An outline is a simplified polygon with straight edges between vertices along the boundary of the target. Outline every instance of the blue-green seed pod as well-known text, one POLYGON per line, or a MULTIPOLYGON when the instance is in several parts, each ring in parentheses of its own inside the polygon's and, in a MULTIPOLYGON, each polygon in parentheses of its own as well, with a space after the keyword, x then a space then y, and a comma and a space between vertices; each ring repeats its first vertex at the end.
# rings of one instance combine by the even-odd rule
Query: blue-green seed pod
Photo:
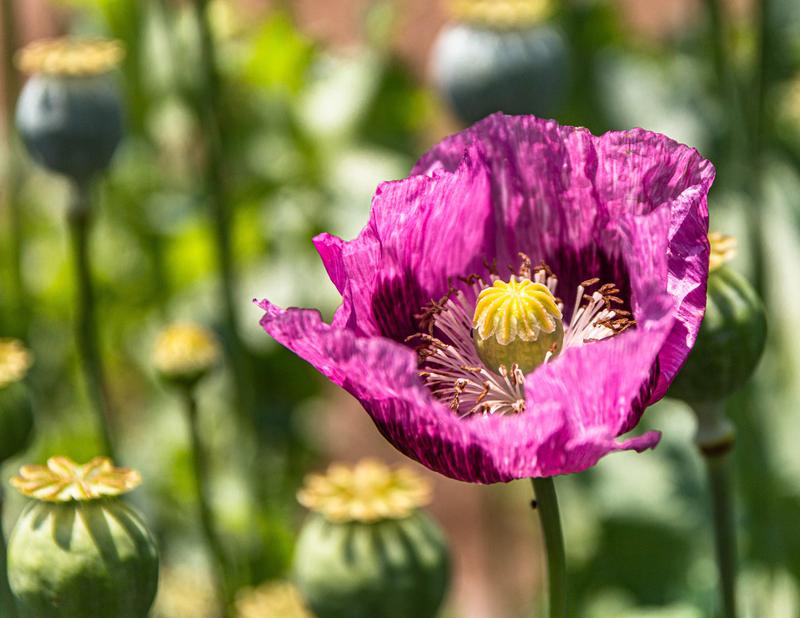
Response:
POLYGON ((98 459, 80 467, 65 458, 52 458, 46 466, 25 466, 11 483, 28 496, 41 496, 26 507, 11 533, 8 549, 8 577, 22 618, 85 618, 89 617, 146 618, 156 594, 158 577, 158 558, 154 540, 139 515, 112 493, 123 493, 138 481, 133 471, 113 468, 108 460, 98 459))
POLYGON ((31 401, 27 388, 23 381, 31 364, 31 355, 21 342, 11 339, 0 339, 0 463, 22 452, 30 442, 34 426, 34 419, 31 401))
POLYGON ((420 499, 425 500, 429 490, 408 470, 391 471, 375 462, 366 461, 350 470, 334 465, 326 477, 313 477, 300 495, 300 501, 316 511, 308 517, 299 537, 294 560, 293 578, 309 608, 319 618, 435 618, 445 597, 450 577, 450 560, 446 542, 440 529, 428 515, 417 508, 420 499))
POLYGON ((445 27, 439 34, 433 50, 432 71, 435 87, 463 124, 471 124, 492 113, 500 111, 510 114, 531 114, 547 117, 555 114, 568 93, 570 65, 568 47, 561 32, 553 26, 543 23, 504 24, 500 28, 491 22, 470 20, 456 22, 445 27))
MULTIPOLYGON (((705 316, 698 335, 697 341, 685 365, 671 386, 669 395, 694 404, 714 403, 723 399, 741 387, 750 377, 757 367, 765 346, 767 333, 766 313, 763 304, 748 281, 726 265, 720 264, 711 269, 708 282, 708 301, 705 316)), ((712 264, 714 259, 714 239, 712 235, 712 264)))
POLYGON ((107 169, 124 133, 123 103, 117 79, 111 71, 119 60, 121 53, 118 43, 104 41, 79 42, 64 40, 56 40, 36 43, 22 51, 19 57, 19 67, 32 75, 21 91, 16 112, 16 124, 21 137, 31 157, 38 163, 49 170, 66 176, 79 183, 83 183, 107 169))

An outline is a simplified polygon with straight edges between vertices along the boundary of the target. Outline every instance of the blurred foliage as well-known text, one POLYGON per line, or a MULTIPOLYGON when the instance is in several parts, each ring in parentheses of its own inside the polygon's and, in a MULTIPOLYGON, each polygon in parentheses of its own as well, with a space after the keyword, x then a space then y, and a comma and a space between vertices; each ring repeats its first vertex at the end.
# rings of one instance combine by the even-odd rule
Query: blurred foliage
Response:
MULTIPOLYGON (((433 142, 443 112, 431 92, 386 43, 403 3, 380 2, 362 19, 364 43, 352 50, 331 49, 299 30, 289 12, 273 10, 260 20, 245 20, 226 1, 214 0, 210 9, 224 87, 222 94, 228 191, 235 207, 233 230, 243 339, 256 377, 258 453, 242 447, 236 425, 229 368, 218 373, 202 390, 202 426, 215 458, 214 498, 232 554, 238 555, 240 586, 284 575, 290 559, 298 514, 293 495, 300 479, 318 457, 313 415, 324 395, 320 377, 261 333, 251 299, 267 291, 276 304, 320 306, 329 317, 338 299, 309 240, 323 229, 350 239, 363 225, 377 183, 405 176, 424 145, 433 142), (245 484, 254 468, 262 479, 257 499, 245 484)), ((738 269, 758 281, 770 311, 771 345, 756 380, 729 402, 740 436, 737 454, 744 573, 741 585, 748 618, 788 618, 800 615, 800 455, 795 443, 800 427, 800 348, 795 344, 800 305, 792 285, 800 263, 800 5, 794 0, 755 3, 768 7, 762 31, 757 13, 739 19, 726 14, 727 28, 720 36, 723 63, 715 56, 710 3, 698 7, 690 21, 658 41, 634 36, 611 1, 564 2, 555 18, 570 44, 575 72, 570 99, 557 119, 601 131, 640 125, 694 145, 719 166, 712 197, 712 227, 741 236, 738 269)), ((194 517, 187 434, 177 402, 156 383, 149 360, 154 335, 166 321, 186 316, 221 330, 213 238, 202 179, 203 126, 197 111, 201 91, 198 45, 190 3, 165 0, 69 0, 72 30, 123 39, 129 55, 120 76, 127 96, 130 135, 98 193, 99 217, 93 247, 103 342, 117 408, 124 463, 140 468, 149 483, 135 496, 158 532, 169 578, 177 565, 205 564, 194 517)), ((682 406, 666 401, 647 413, 645 424, 665 431, 664 442, 655 452, 640 456, 617 454, 587 473, 561 480, 576 613, 586 617, 697 618, 710 615, 715 601, 704 477, 692 443, 692 419, 682 406)), ((96 453, 97 442, 77 369, 71 329, 73 287, 63 222, 66 192, 62 182, 26 165, 16 200, 23 215, 25 306, 21 316, 7 290, 11 265, 3 249, 0 334, 23 336, 35 351, 37 361, 32 375, 40 432, 25 460, 38 461, 57 451, 83 461, 96 453)), ((8 214, 0 211, 1 246, 8 246, 8 214)))

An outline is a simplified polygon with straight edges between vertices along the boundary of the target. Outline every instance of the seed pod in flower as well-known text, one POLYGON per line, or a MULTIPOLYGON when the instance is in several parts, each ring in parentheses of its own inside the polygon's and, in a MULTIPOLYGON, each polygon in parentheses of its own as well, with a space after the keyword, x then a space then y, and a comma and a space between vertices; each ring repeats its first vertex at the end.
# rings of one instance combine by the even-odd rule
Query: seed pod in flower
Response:
POLYGON ((123 104, 118 84, 113 72, 125 54, 120 42, 100 40, 75 40, 62 38, 35 42, 22 49, 17 58, 17 65, 21 71, 31 76, 21 91, 16 112, 16 124, 23 141, 33 159, 51 171, 64 175, 83 185, 95 175, 107 169, 113 155, 123 136, 123 104))
POLYGON ((107 616, 117 618, 145 618, 155 597, 158 579, 158 557, 154 540, 139 515, 121 500, 120 496, 138 486, 141 476, 134 470, 114 467, 109 459, 100 457, 80 466, 67 457, 51 457, 45 466, 25 465, 10 483, 24 495, 34 499, 23 511, 11 534, 8 550, 8 573, 10 586, 23 616, 30 618, 81 618, 107 616))
POLYGON ((444 598, 449 580, 450 564, 447 546, 439 527, 420 507, 430 502, 431 492, 428 482, 406 468, 391 469, 377 461, 365 460, 354 466, 332 465, 325 475, 311 475, 298 495, 299 501, 312 511, 300 534, 294 561, 295 582, 313 614, 321 618, 406 618, 410 616, 428 618, 435 616, 444 598))
POLYGON ((678 375, 669 391, 670 395, 693 404, 716 402, 729 395, 743 385, 757 367, 766 343, 767 327, 765 308, 755 291, 746 279, 726 265, 735 255, 735 239, 712 232, 709 236, 711 248, 706 310, 696 343, 684 367, 678 375))
POLYGON ((22 452, 27 445, 33 431, 34 421, 31 402, 28 391, 23 381, 32 363, 31 354, 20 341, 12 339, 0 339, 0 463, 22 452))
POLYGON ((441 30, 434 47, 432 61, 433 80, 440 94, 464 124, 470 124, 496 111, 512 114, 534 114, 540 116, 553 116, 566 94, 569 82, 569 53, 563 37, 556 28, 543 22, 550 11, 550 0, 460 0, 452 3, 453 22, 441 30))
POLYGON ((170 384, 185 387, 192 387, 210 372, 220 362, 221 352, 219 343, 213 332, 200 325, 186 322, 173 324, 162 331, 156 342, 153 355, 153 362, 160 377, 170 384))
POLYGON ((531 371, 559 353, 564 339, 563 317, 557 300, 550 289, 543 283, 535 282, 528 278, 512 275, 508 283, 499 279, 481 291, 478 297, 473 319, 473 337, 478 355, 487 366, 497 373, 510 370, 516 365, 523 374, 531 371))

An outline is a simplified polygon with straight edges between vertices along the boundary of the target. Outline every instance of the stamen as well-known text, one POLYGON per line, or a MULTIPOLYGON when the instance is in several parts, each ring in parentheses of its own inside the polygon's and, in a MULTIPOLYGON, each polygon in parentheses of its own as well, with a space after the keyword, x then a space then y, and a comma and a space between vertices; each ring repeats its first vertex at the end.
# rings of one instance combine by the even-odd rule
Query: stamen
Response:
MULTIPOLYGON (((486 365, 478 355, 473 339, 473 318, 481 301, 480 296, 484 289, 495 290, 497 285, 496 262, 490 266, 484 259, 489 275, 472 274, 458 278, 458 287, 451 285, 444 296, 427 304, 417 316, 422 331, 405 339, 417 352, 421 369, 419 374, 434 395, 462 418, 478 414, 517 414, 525 411, 525 372, 517 362, 502 363, 494 370, 486 365)), ((557 343, 549 344, 543 362, 549 362, 566 349, 583 345, 616 335, 636 325, 629 311, 622 308, 623 301, 618 287, 612 283, 599 284, 599 278, 589 278, 577 287, 569 324, 563 324, 564 339, 559 350, 557 343)), ((529 271, 528 286, 539 285, 534 289, 550 293, 552 299, 547 309, 557 308, 558 324, 562 324, 564 303, 555 296, 558 278, 544 262, 532 268, 530 258, 521 253, 522 263, 518 271, 520 275, 529 271)), ((523 320, 515 324, 517 335, 531 325, 523 320)), ((493 302, 486 302, 483 309, 492 310, 493 302)), ((498 322, 498 327, 503 328, 509 325, 498 322)), ((513 284, 520 285, 513 276, 513 284)))

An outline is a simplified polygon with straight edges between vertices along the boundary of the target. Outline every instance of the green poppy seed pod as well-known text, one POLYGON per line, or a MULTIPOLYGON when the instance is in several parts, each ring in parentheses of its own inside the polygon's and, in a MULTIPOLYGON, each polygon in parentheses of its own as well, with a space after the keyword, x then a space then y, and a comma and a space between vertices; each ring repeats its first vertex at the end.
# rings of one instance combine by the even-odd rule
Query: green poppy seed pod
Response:
POLYGON ((431 488, 419 477, 408 469, 391 470, 378 462, 366 460, 351 468, 332 465, 326 476, 311 476, 298 496, 301 502, 314 511, 304 525, 297 544, 294 562, 294 580, 312 613, 319 618, 432 618, 437 615, 448 588, 450 573, 449 551, 442 532, 433 520, 418 508, 429 501, 431 488))
POLYGON ((508 282, 497 280, 479 293, 473 319, 473 338, 478 356, 491 369, 497 373, 520 371, 524 374, 530 372, 550 358, 558 355, 563 345, 564 333, 561 310, 551 290, 543 283, 535 282, 526 277, 512 275, 508 282))
POLYGON ((97 458, 81 467, 65 457, 53 457, 43 466, 24 466, 11 483, 22 493, 35 499, 24 510, 10 536, 8 550, 8 572, 10 587, 16 599, 22 618, 85 618, 90 617, 145 618, 155 597, 158 578, 158 557, 154 540, 139 515, 118 497, 139 484, 141 478, 135 471, 113 467, 109 459, 97 458))
POLYGON ((34 421, 32 406, 27 388, 23 381, 31 364, 31 355, 21 342, 11 339, 0 339, 0 463, 22 452, 27 446, 33 433, 34 421))
POLYGON ((670 395, 693 404, 713 403, 723 399, 742 386, 753 373, 762 355, 766 343, 767 327, 765 308, 749 282, 725 264, 732 256, 734 251, 733 239, 716 234, 711 234, 711 265, 708 283, 708 299, 705 316, 695 345, 684 367, 678 375, 670 389, 670 395))
POLYGON ((471 124, 492 113, 500 111, 510 114, 531 114, 548 117, 554 114, 566 96, 569 85, 569 54, 566 42, 558 29, 543 22, 549 3, 538 0, 466 0, 454 5, 455 22, 446 26, 439 34, 433 49, 432 74, 435 87, 463 124, 471 124))
POLYGON ((81 184, 107 169, 124 133, 123 105, 118 83, 112 72, 122 58, 123 52, 119 43, 112 41, 80 41, 64 39, 56 39, 36 42, 23 49, 16 60, 21 70, 31 75, 20 94, 16 112, 16 124, 21 137, 32 158, 47 169, 66 176, 81 184))

